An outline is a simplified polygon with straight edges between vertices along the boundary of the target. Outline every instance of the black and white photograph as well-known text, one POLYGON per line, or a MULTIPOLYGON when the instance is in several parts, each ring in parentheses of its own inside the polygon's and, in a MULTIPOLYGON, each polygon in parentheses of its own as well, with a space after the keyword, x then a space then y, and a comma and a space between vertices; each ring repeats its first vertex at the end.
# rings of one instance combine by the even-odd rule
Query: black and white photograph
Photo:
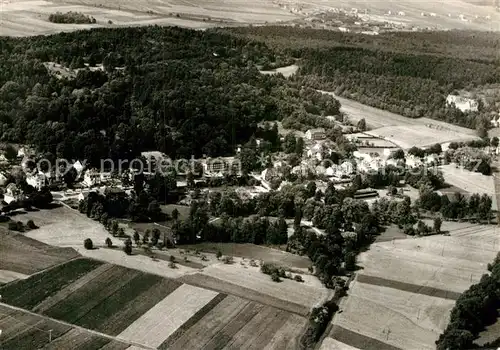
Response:
POLYGON ((0 0, 0 350, 500 350, 500 0, 0 0))

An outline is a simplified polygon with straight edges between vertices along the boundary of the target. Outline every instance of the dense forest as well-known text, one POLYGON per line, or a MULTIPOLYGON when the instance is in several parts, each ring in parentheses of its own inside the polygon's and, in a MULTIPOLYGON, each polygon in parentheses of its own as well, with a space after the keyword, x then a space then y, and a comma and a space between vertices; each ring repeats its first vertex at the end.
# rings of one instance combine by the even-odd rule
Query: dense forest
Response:
POLYGON ((496 110, 494 105, 480 104, 479 112, 464 113, 454 108, 447 108, 445 101, 447 95, 463 90, 471 91, 478 87, 500 82, 500 64, 497 53, 500 46, 500 38, 496 34, 453 31, 449 32, 421 33, 387 33, 377 36, 368 36, 356 34, 285 27, 260 27, 256 28, 238 28, 230 30, 240 35, 264 42, 279 51, 297 58, 300 67, 299 74, 293 79, 303 85, 331 91, 341 96, 351 98, 363 103, 412 118, 425 117, 442 120, 469 128, 481 129, 488 126, 491 112, 496 110))
POLYGON ((336 100, 278 76, 266 76, 259 73, 257 66, 283 65, 290 62, 286 55, 277 55, 263 43, 255 42, 216 31, 203 32, 177 28, 150 27, 144 28, 101 29, 22 39, 0 38, 0 140, 32 144, 49 157, 62 157, 67 159, 84 158, 91 164, 98 164, 101 158, 130 159, 145 150, 160 150, 173 157, 233 155, 235 145, 246 141, 256 132, 258 123, 265 120, 282 120, 293 119, 296 126, 304 130, 311 127, 330 125, 320 114, 338 115, 339 104, 336 100), (77 73, 75 77, 51 74, 48 62, 54 62, 77 73))
POLYGON ((282 27, 237 28, 200 31, 176 28, 149 27, 135 28, 100 29, 29 38, 0 38, 0 141, 34 144, 46 157, 83 158, 96 165, 101 158, 130 159, 145 150, 160 150, 173 157, 232 155, 236 144, 244 143, 257 132, 257 126, 261 121, 282 120, 285 126, 305 131, 311 127, 333 127, 322 115, 339 115, 339 103, 331 97, 315 92, 316 88, 327 89, 362 102, 414 118, 424 116, 443 120, 471 128, 485 128, 493 107, 480 104, 480 112, 463 113, 457 109, 444 107, 446 95, 461 89, 470 89, 500 82, 499 60, 495 55, 500 45, 499 38, 488 34, 458 32, 436 33, 391 33, 375 37, 282 27), (268 69, 293 63, 300 64, 299 74, 291 79, 260 74, 258 68, 268 69), (57 72, 52 63, 60 65, 62 72, 57 72))
POLYGON ((498 311, 500 308, 500 253, 493 263, 488 265, 489 275, 483 275, 479 283, 472 286, 460 296, 451 312, 450 322, 445 330, 436 342, 438 350, 454 349, 458 350, 487 348, 492 349, 497 348, 500 344, 500 337, 491 344, 486 344, 482 347, 474 344, 474 341, 485 327, 498 321, 498 311))

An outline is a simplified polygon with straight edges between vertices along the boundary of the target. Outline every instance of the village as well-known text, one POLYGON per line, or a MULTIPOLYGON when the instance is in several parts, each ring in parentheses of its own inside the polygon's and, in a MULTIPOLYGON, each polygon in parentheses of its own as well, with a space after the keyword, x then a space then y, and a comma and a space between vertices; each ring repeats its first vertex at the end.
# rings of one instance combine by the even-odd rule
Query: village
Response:
MULTIPOLYGON (((319 192, 324 192, 331 183, 338 190, 350 188, 357 177, 397 170, 400 176, 399 182, 394 186, 373 188, 365 187, 357 189, 354 198, 363 200, 370 204, 382 197, 403 198, 408 195, 414 202, 419 199, 419 191, 404 182, 406 172, 425 170, 433 173, 444 172, 445 180, 452 190, 438 190, 438 193, 452 196, 455 191, 468 193, 483 190, 491 196, 494 192, 493 178, 464 168, 464 163, 487 158, 489 163, 495 160, 500 151, 497 137, 486 144, 468 130, 444 123, 421 121, 400 117, 401 125, 370 128, 362 116, 368 118, 381 112, 374 110, 343 111, 343 116, 327 117, 335 126, 334 131, 350 145, 347 152, 339 150, 338 144, 329 139, 324 128, 311 129, 304 133, 294 130, 281 131, 280 141, 283 146, 290 141, 303 144, 302 149, 293 157, 282 150, 272 153, 266 150, 266 141, 261 138, 255 138, 255 165, 251 172, 242 168, 242 145, 236 145, 234 156, 214 158, 207 157, 188 160, 173 160, 160 151, 144 152, 127 167, 117 167, 109 160, 101 162, 101 169, 86 166, 86 160, 67 161, 58 159, 53 166, 28 146, 8 147, 9 160, 2 154, 2 171, 0 175, 0 184, 3 188, 3 203, 8 206, 17 203, 22 203, 28 198, 19 183, 24 183, 37 191, 50 189, 53 199, 75 209, 92 193, 103 195, 111 191, 115 195, 124 198, 134 196, 134 188, 138 178, 144 184, 156 176, 170 176, 175 179, 168 190, 175 195, 176 204, 189 206, 192 198, 210 198, 210 193, 232 190, 243 200, 273 191, 277 191, 298 181, 306 184, 312 181, 319 192), (412 140, 412 148, 407 145, 410 130, 406 129, 399 135, 393 136, 404 124, 433 136, 412 140), (492 185, 478 188, 474 183, 479 175, 492 185), (240 178, 245 174, 250 180, 238 185, 238 181, 228 180, 228 176, 240 178), (451 158, 449 153, 458 149, 463 151, 459 158, 451 158)), ((477 101, 463 96, 449 95, 446 101, 448 106, 454 106, 462 111, 477 111, 477 101)), ((498 116, 493 116, 490 127, 493 131, 499 127, 498 116)), ((492 206, 496 210, 496 197, 492 206)))

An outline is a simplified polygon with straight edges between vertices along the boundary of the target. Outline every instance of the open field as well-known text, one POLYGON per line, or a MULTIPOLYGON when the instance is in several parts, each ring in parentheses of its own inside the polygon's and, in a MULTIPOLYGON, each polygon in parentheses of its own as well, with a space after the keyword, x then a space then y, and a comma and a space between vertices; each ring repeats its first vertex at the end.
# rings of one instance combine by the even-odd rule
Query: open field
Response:
POLYGON ((449 184, 457 187, 467 192, 471 193, 487 194, 492 197, 492 210, 498 210, 497 198, 495 188, 495 178, 492 176, 488 176, 478 173, 473 172, 460 168, 456 168, 455 164, 441 165, 440 168, 443 174, 445 182, 449 184))
POLYGON ((50 319, 23 311, 11 308, 0 304, 0 329, 2 329, 2 335, 0 338, 0 349, 6 349, 27 350, 40 348, 53 350, 60 349, 73 349, 77 350, 82 349, 103 349, 124 350, 129 347, 129 344, 113 340, 109 338, 100 336, 80 328, 75 328, 50 319), (51 335, 53 341, 49 343, 49 330, 52 330, 51 335))
POLYGON ((21 273, 13 272, 15 271, 4 270, 0 270, 0 285, 3 284, 19 279, 25 279, 30 276, 21 273))
POLYGON ((360 350, 357 348, 353 347, 329 337, 326 337, 322 343, 320 349, 321 350, 360 350))
POLYGON ((337 96, 336 93, 318 90, 319 91, 333 96, 341 103, 341 107, 340 111, 344 113, 350 121, 356 123, 361 119, 365 120, 370 131, 365 132, 365 134, 383 138, 388 142, 392 143, 402 148, 409 148, 413 146, 423 147, 438 143, 442 143, 454 141, 464 141, 477 139, 475 130, 469 129, 454 125, 445 122, 427 118, 409 118, 360 103, 353 100, 337 96))
POLYGON ((342 300, 340 307, 344 312, 336 314, 332 322, 333 326, 329 336, 356 348, 384 349, 435 349, 434 342, 447 324, 450 312, 458 296, 471 285, 478 282, 487 269, 487 264, 493 260, 500 248, 497 230, 494 226, 471 225, 467 223, 445 222, 442 229, 449 231, 450 236, 439 235, 421 238, 400 239, 372 244, 369 250, 360 254, 358 264, 363 268, 358 271, 356 279, 351 285, 347 297, 342 300))
POLYGON ((11 232, 7 233, 3 228, 0 232, 0 283, 4 283, 10 279, 17 277, 21 278, 24 275, 29 275, 73 258, 77 257, 78 253, 74 250, 70 248, 61 248, 49 246, 40 242, 30 239, 21 234, 11 232))
POLYGON ((383 127, 365 132, 368 134, 383 138, 395 144, 404 149, 410 148, 414 146, 421 147, 426 147, 437 143, 441 143, 457 141, 466 141, 478 139, 478 137, 470 134, 457 132, 452 130, 433 128, 426 125, 399 125, 397 126, 391 126, 383 127))
POLYGON ((83 247, 83 242, 86 238, 90 238, 93 242, 95 246, 104 246, 106 238, 110 238, 114 245, 121 246, 121 241, 108 233, 102 224, 90 219, 76 211, 65 207, 60 207, 55 209, 30 212, 16 216, 17 219, 23 221, 31 219, 40 227, 38 229, 27 232, 26 236, 37 240, 47 244, 62 247, 83 247))
POLYGON ((226 282, 222 280, 201 274, 196 274, 192 275, 187 275, 180 278, 179 280, 185 283, 221 292, 222 293, 230 294, 253 301, 271 306, 304 316, 308 314, 310 310, 308 307, 294 303, 286 301, 278 297, 274 297, 239 285, 226 282))
POLYGON ((432 349, 436 347, 428 340, 437 338, 447 324, 449 316, 448 312, 454 306, 454 300, 445 299, 401 291, 396 289, 364 284, 356 281, 351 286, 346 302, 342 307, 349 311, 336 315, 334 323, 339 326, 403 349, 432 349))
POLYGON ((285 77, 289 77, 295 74, 297 71, 299 67, 296 65, 289 65, 291 66, 282 67, 271 70, 265 71, 260 71, 260 73, 268 75, 281 74, 285 77))
POLYGON ((180 0, 147 0, 139 1, 123 0, 115 2, 100 0, 57 0, 53 1, 37 0, 2 0, 0 8, 0 35, 21 36, 48 34, 64 31, 102 27, 154 25, 163 25, 180 26, 194 28, 206 28, 223 25, 234 25, 250 23, 259 23, 294 20, 297 16, 266 0, 258 0, 250 5, 242 0, 222 1, 216 2, 205 0, 195 2, 180 0), (48 21, 48 15, 59 11, 64 13, 71 11, 83 13, 96 18, 97 24, 66 24, 52 23, 48 21))
POLYGON ((188 245, 178 246, 182 249, 198 250, 201 252, 206 252, 214 254, 220 250, 223 255, 228 256, 234 256, 248 258, 248 259, 261 260, 266 262, 275 263, 292 268, 303 269, 307 269, 312 263, 308 257, 300 256, 283 251, 267 247, 250 244, 226 243, 201 243, 194 245, 188 245))
POLYGON ((254 291, 261 297, 281 300, 285 305, 289 303, 290 307, 288 310, 302 314, 306 313, 314 306, 325 301, 331 297, 333 291, 325 288, 316 277, 307 275, 302 275, 305 282, 301 283, 292 280, 284 279, 279 283, 273 282, 269 276, 262 273, 259 267, 243 266, 237 263, 233 264, 228 264, 218 263, 205 268, 199 275, 185 276, 184 279, 188 278, 203 287, 212 288, 223 292, 232 293, 229 291, 225 291, 224 282, 229 284, 228 289, 232 289, 232 285, 245 289, 241 291, 245 297, 246 290, 254 291), (201 278, 195 278, 200 275, 208 277, 207 279, 201 278), (211 284, 214 279, 219 282, 212 286, 211 284))

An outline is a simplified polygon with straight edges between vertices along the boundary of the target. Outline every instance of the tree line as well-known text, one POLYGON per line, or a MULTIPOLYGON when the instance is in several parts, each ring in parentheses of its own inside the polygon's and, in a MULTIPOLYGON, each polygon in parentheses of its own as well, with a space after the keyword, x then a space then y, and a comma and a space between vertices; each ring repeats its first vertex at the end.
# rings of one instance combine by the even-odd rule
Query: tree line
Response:
POLYGON ((500 337, 496 340, 488 344, 481 346, 474 344, 474 340, 478 337, 480 332, 484 330, 486 326, 490 325, 498 321, 498 311, 500 308, 500 254, 498 254, 493 263, 488 265, 489 274, 482 275, 480 282, 472 286, 460 296, 451 312, 449 324, 436 342, 437 350, 457 349, 455 350, 468 349, 480 349, 497 348, 500 344, 500 337))

